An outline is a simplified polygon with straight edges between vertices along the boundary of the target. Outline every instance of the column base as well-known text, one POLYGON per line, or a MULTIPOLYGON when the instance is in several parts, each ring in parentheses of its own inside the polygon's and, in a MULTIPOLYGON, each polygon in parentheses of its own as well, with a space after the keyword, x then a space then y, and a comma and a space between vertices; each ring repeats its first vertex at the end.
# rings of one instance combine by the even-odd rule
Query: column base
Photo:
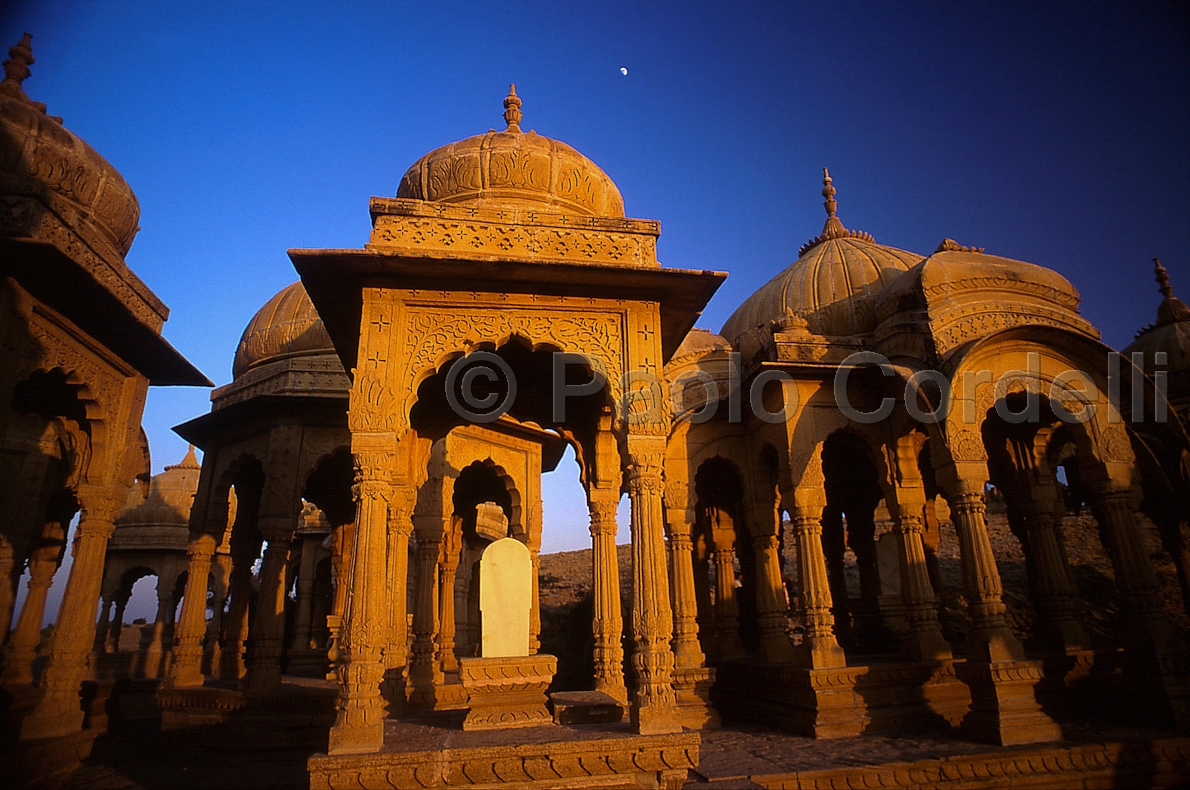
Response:
POLYGON ((557 658, 546 653, 523 657, 461 658, 459 673, 467 698, 468 711, 461 728, 466 731, 517 728, 552 725, 553 717, 547 707, 546 690, 553 678, 557 667, 557 658))
POLYGON ((710 667, 693 667, 691 668, 676 668, 673 672, 673 685, 677 701, 679 716, 683 727, 690 729, 701 729, 718 728, 721 724, 720 716, 710 701, 711 688, 715 681, 715 669, 710 667))
POLYGON ((970 710, 963 720, 960 728, 963 734, 971 739, 1005 746, 1061 740, 1062 734, 1057 724, 1041 711, 1033 689, 1042 678, 1042 661, 971 662, 963 661, 955 664, 956 674, 969 687, 972 699, 970 710))
POLYGON ((746 662, 718 665, 713 699, 718 710, 727 718, 761 722, 805 737, 820 738, 850 737, 862 733, 868 723, 864 702, 855 689, 858 678, 869 670, 863 666, 812 669, 790 665, 765 665, 746 662))

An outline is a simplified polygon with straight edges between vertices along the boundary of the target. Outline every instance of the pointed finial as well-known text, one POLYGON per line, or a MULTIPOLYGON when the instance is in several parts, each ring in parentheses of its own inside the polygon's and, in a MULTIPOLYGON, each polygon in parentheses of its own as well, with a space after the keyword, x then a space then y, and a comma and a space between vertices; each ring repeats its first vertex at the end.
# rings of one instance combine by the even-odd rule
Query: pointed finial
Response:
POLYGON ((520 123, 522 116, 520 108, 522 104, 521 99, 516 95, 515 84, 510 84, 510 91, 508 96, 504 100, 503 104, 505 108, 504 117, 507 124, 506 132, 521 132, 520 123))
POLYGON ((1159 258, 1154 258, 1155 268, 1155 279, 1159 286, 1159 292, 1166 298, 1170 298, 1173 293, 1173 288, 1167 271, 1161 263, 1159 258))
POLYGON ((836 192, 831 179, 828 168, 823 168, 824 177, 822 194, 825 199, 824 206, 827 212, 828 218, 836 217, 837 203, 834 197, 836 192))
MULTIPOLYGON (((10 96, 33 107, 41 113, 46 113, 46 104, 39 102, 35 102, 29 98, 22 87, 22 82, 31 75, 29 66, 35 62, 31 47, 31 34, 25 33, 20 41, 8 50, 10 58, 2 64, 5 75, 0 82, 0 93, 10 96)), ((61 124, 62 118, 54 116, 49 117, 61 124)))

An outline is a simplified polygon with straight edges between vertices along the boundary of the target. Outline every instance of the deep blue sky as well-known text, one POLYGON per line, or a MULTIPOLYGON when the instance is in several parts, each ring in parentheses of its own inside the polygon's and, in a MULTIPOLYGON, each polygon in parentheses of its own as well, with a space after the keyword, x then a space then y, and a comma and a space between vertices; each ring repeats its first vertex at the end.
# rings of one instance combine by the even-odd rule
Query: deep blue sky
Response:
MULTIPOLYGON (((513 81, 524 102, 524 126, 575 145, 619 184, 629 215, 662 221, 659 255, 664 265, 731 273, 699 324, 715 331, 740 301, 795 258, 799 246, 822 229, 821 167, 830 166, 844 224, 871 232, 879 242, 927 254, 945 237, 1057 269, 1081 290, 1084 313, 1117 348, 1156 316, 1151 257, 1161 256, 1184 297, 1190 291, 1190 27, 1174 3, 786 3, 743 8, 695 3, 356 3, 18 2, 0 14, 0 43, 6 48, 30 31, 37 60, 24 88, 120 169, 140 198, 142 227, 127 262, 173 310, 164 335, 217 384, 229 382, 232 357, 242 329, 265 299, 297 277, 284 251, 291 247, 359 247, 368 239, 368 196, 393 194, 406 167, 434 147, 502 125, 501 101, 513 81)), ((156 469, 178 460, 186 448, 168 428, 210 409, 206 391, 155 389, 144 415, 156 469)))

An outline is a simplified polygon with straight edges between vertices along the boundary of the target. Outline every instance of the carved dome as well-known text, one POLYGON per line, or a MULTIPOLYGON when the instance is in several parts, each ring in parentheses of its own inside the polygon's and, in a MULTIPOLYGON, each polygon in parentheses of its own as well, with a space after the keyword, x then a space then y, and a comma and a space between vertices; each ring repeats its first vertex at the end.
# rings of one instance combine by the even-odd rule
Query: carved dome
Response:
POLYGON ((675 361, 689 357, 701 356, 719 351, 726 352, 731 352, 732 348, 729 342, 723 337, 708 330, 693 327, 688 333, 675 352, 671 359, 675 361))
POLYGON ((1170 393, 1176 400, 1190 396, 1190 390, 1183 393, 1172 391, 1183 387, 1181 379, 1190 375, 1190 309, 1183 300, 1173 295, 1173 287, 1167 272, 1158 259, 1154 259, 1157 280, 1163 299, 1157 310, 1157 322, 1141 330, 1132 343, 1122 351, 1126 357, 1135 352, 1142 352, 1144 356, 1143 368, 1149 376, 1158 370, 1166 370, 1177 387, 1171 387, 1170 393), (1166 364, 1156 365, 1156 353, 1167 353, 1166 364))
POLYGON ((440 147, 423 156, 408 169, 398 186, 397 197, 479 207, 524 206, 588 216, 621 218, 625 216, 622 196, 614 183, 597 165, 570 146, 532 131, 525 133, 520 130, 521 102, 512 85, 510 95, 504 100, 507 129, 501 132, 492 131, 440 147))
POLYGON ((849 336, 871 332, 875 327, 874 297, 884 286, 922 260, 922 255, 878 244, 867 233, 845 229, 836 215, 835 191, 828 173, 824 170, 824 194, 828 217, 822 233, 802 247, 797 260, 746 299, 726 321, 720 333, 737 347, 739 338, 760 328, 797 317, 805 319, 810 333, 831 336, 849 336))
POLYGON ((178 464, 166 466, 163 472, 151 478, 148 496, 143 496, 141 486, 134 485, 124 506, 114 519, 117 530, 135 527, 188 527, 190 511, 198 488, 201 467, 191 445, 185 457, 178 464))
POLYGON ((285 287, 265 303, 246 326, 237 349, 233 364, 233 377, 238 378, 248 371, 270 362, 298 357, 322 355, 335 355, 334 347, 322 321, 300 281, 285 287))
POLYGON ((0 83, 0 193, 25 196, 44 203, 65 225, 92 244, 96 235, 112 247, 121 258, 127 254, 138 228, 139 204, 132 190, 117 170, 85 142, 63 127, 61 118, 47 115, 45 105, 29 99, 21 84, 30 74, 29 66, 34 62, 28 33, 20 42, 9 50, 10 59, 3 64, 5 76, 0 83))

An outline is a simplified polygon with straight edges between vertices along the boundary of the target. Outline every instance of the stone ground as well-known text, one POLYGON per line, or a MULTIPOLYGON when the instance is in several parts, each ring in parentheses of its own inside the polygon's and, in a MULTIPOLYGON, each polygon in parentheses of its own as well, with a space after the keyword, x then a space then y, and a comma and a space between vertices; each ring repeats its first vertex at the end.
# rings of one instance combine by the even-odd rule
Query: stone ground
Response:
MULTIPOLYGON (((139 718, 113 717, 110 732, 97 738, 92 756, 66 785, 74 790, 157 788, 306 788, 305 758, 325 748, 325 732, 245 732, 213 727, 164 732, 143 704, 139 718)), ((699 770, 689 778, 688 788, 743 788, 764 786, 746 778, 785 773, 988 754, 1005 750, 942 737, 862 737, 820 742, 757 726, 738 726, 704 732, 699 770)), ((583 674, 590 678, 591 554, 589 550, 542 556, 541 562, 542 651, 557 654, 563 663, 555 690, 583 687, 583 674)), ((1082 620, 1096 641, 1108 641, 1120 624, 1110 563, 1101 545, 1093 517, 1068 517, 1063 524, 1066 547, 1084 610, 1082 620)), ((1010 623, 1021 637, 1029 637, 1034 613, 1025 596, 1024 557, 1002 514, 989 514, 989 531, 1003 580, 1010 623)), ((961 593, 957 540, 952 525, 943 523, 940 556, 944 587, 943 629, 955 642, 965 635, 967 624, 961 593)), ((1062 723, 1069 742, 1094 743, 1117 740, 1148 742, 1172 735, 1072 720, 1062 723)), ((1146 522, 1146 540, 1158 573, 1169 614, 1183 628, 1190 626, 1182 605, 1171 561, 1162 551, 1154 528, 1146 522)), ((619 547, 622 595, 626 605, 630 598, 631 559, 628 545, 619 547)), ((859 591, 854 559, 848 552, 849 585, 854 594, 859 591)), ((1026 746, 1008 752, 1028 752, 1026 746)))

